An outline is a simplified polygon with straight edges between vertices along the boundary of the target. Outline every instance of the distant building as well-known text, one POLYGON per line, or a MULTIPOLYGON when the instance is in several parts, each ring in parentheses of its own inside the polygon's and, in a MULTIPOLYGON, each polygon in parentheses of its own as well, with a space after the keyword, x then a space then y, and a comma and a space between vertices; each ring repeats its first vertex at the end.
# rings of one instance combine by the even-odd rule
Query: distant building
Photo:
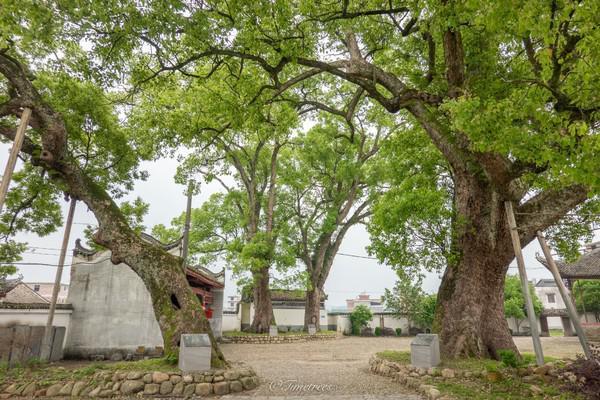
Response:
POLYGON ((19 304, 33 304, 48 303, 48 301, 26 284, 20 281, 20 279, 13 280, 5 280, 0 287, 0 302, 4 303, 19 304))
MULTIPOLYGON (((37 293, 42 297, 49 301, 51 301, 54 286, 54 282, 26 282, 25 284, 30 287, 33 291, 37 293)), ((57 303, 66 303, 68 295, 69 285, 67 284, 61 284, 57 299, 57 303)))
POLYGON ((241 296, 237 295, 233 295, 231 296, 227 296, 227 298, 224 304, 224 310, 231 311, 235 311, 237 308, 238 304, 241 300, 241 296))
POLYGON ((353 311, 356 306, 360 305, 364 305, 373 311, 383 311, 383 303, 381 298, 374 299, 370 297, 370 295, 364 292, 353 299, 347 299, 346 302, 347 311, 353 311))
MULTIPOLYGON (((552 279, 541 279, 534 285, 535 291, 543 306, 544 313, 549 315, 553 314, 555 310, 565 310, 566 308, 557 286, 556 282, 552 279)), ((563 323, 560 316, 547 316, 548 329, 563 329, 563 323)))

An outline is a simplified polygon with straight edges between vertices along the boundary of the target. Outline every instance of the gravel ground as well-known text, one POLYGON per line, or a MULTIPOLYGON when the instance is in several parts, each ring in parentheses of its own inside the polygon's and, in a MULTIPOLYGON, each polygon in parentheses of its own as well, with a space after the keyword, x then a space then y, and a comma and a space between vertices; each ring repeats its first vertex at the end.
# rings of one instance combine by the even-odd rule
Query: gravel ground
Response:
MULTIPOLYGON (((256 390, 238 395, 225 396, 239 400, 246 398, 268 398, 273 400, 287 398, 316 400, 321 398, 326 399, 352 400, 359 399, 417 400, 422 398, 388 379, 368 373, 368 359, 375 353, 385 350, 409 350, 412 338, 368 338, 344 337, 334 341, 320 341, 300 343, 265 345, 241 344, 222 344, 222 350, 229 361, 242 361, 252 366, 262 380, 261 386, 256 390)), ((574 358, 575 354, 581 352, 577 338, 550 337, 542 339, 542 345, 546 356, 574 358)), ((533 352, 531 337, 518 337, 514 340, 521 351, 533 352)))

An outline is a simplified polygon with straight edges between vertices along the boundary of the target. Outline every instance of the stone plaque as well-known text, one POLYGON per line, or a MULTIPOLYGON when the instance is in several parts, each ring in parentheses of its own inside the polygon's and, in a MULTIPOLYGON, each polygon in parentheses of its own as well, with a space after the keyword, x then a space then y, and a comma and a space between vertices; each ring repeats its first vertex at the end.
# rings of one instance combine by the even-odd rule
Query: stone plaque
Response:
POLYGON ((437 334, 418 334, 411 343, 411 365, 415 367, 428 368, 437 366, 440 362, 440 358, 439 339, 437 334))
POLYGON ((269 329, 269 336, 278 336, 278 327, 274 325, 271 325, 269 329))
POLYGON ((211 344, 208 334, 182 334, 180 342, 179 362, 178 365, 180 370, 184 372, 198 372, 210 370, 211 366, 211 344))
POLYGON ((308 327, 308 332, 311 336, 312 335, 316 334, 316 326, 313 324, 309 324, 308 327))

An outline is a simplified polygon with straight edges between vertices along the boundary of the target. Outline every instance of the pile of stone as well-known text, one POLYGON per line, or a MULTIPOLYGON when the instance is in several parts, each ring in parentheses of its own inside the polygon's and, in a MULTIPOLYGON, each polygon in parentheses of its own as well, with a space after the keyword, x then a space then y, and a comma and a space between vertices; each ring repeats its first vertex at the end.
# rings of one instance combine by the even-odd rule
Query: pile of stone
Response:
MULTIPOLYGON (((483 378, 491 382, 503 379, 503 373, 499 371, 464 371, 447 368, 420 368, 409 365, 390 361, 374 356, 369 361, 370 371, 378 375, 389 377, 403 385, 419 392, 431 400, 442 399, 451 399, 447 396, 442 396, 438 389, 434 385, 428 384, 431 380, 438 381, 460 378, 483 378)), ((531 367, 516 369, 513 373, 519 376, 522 381, 529 384, 529 390, 534 394, 540 394, 544 391, 535 383, 549 383, 560 379, 573 383, 577 383, 577 377, 569 372, 562 372, 563 366, 559 363, 548 363, 539 367, 531 367)))
POLYGON ((305 334, 281 335, 276 336, 260 335, 249 335, 231 336, 223 337, 223 342, 241 344, 268 344, 291 343, 305 342, 310 341, 334 340, 340 337, 335 334, 323 334, 317 333, 313 335, 305 334))
POLYGON ((254 389, 258 386, 259 381, 254 371, 248 368, 234 368, 223 370, 214 370, 201 373, 183 374, 175 372, 163 372, 157 371, 151 372, 135 371, 127 372, 123 371, 119 372, 99 371, 88 379, 84 380, 56 383, 48 387, 41 387, 38 382, 14 383, 5 386, 0 392, 0 399, 5 399, 13 397, 95 397, 105 398, 119 396, 143 395, 150 396, 186 397, 216 395, 222 395, 254 389))

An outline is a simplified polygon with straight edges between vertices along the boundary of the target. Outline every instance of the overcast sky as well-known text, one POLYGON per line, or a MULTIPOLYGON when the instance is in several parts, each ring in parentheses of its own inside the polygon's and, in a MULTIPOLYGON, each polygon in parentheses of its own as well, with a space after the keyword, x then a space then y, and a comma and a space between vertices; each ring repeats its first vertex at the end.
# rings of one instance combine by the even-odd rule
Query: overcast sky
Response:
MULTIPOLYGON (((376 260, 351 257, 338 255, 324 289, 328 295, 327 307, 344 306, 346 299, 352 298, 363 292, 369 293, 373 297, 380 297, 386 288, 392 288, 396 279, 394 271, 388 266, 379 264, 376 260)), ((178 161, 170 159, 164 159, 159 161, 143 163, 142 167, 149 172, 149 180, 137 183, 134 190, 126 199, 132 199, 138 196, 151 205, 144 221, 149 233, 152 226, 161 223, 169 226, 171 219, 184 211, 186 202, 183 186, 175 184, 173 179, 178 161)), ((22 262, 56 264, 64 231, 60 230, 46 237, 39 237, 33 234, 18 235, 17 240, 27 242, 30 247, 24 255, 22 262)), ((365 249, 369 244, 369 237, 363 226, 356 226, 349 231, 339 252, 364 256, 368 255, 365 249)), ((78 203, 75 215, 66 265, 71 264, 71 251, 77 238, 83 238, 83 232, 86 224, 96 224, 94 216, 87 209, 83 203, 78 203)), ((529 279, 551 278, 551 274, 535 260, 535 252, 542 253, 537 242, 533 242, 523 250, 529 279)), ((23 275, 25 282, 54 282, 56 267, 19 265, 19 273, 23 275)), ((217 183, 202 186, 201 193, 193 199, 193 206, 197 207, 213 193, 220 189, 217 183)), ((437 274, 428 274, 424 284, 427 292, 436 292, 441 278, 437 274)), ((0 167, 3 171, 8 155, 9 145, 0 143, 0 167)), ((238 294, 234 282, 229 279, 226 283, 226 295, 238 294)), ((68 284, 70 276, 70 268, 66 267, 61 281, 68 284)), ((518 273, 514 261, 509 273, 514 274, 518 273)), ((63 203, 63 216, 67 213, 68 203, 63 203)))

